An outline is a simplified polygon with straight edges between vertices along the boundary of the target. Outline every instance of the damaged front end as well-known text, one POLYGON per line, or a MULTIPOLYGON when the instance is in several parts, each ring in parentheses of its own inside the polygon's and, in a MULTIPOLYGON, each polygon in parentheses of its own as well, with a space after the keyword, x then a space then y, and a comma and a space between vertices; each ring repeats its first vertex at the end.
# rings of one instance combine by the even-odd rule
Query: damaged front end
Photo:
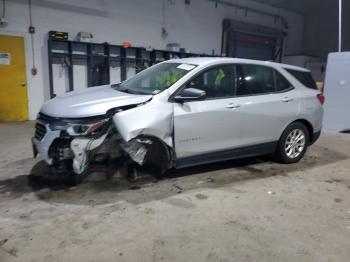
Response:
MULTIPOLYGON (((128 106, 127 108, 119 108, 109 112, 105 115, 95 117, 75 118, 54 118, 40 112, 37 121, 35 135, 32 140, 33 144, 34 155, 39 154, 49 165, 57 173, 72 173, 76 175, 80 175, 86 172, 91 165, 98 164, 107 164, 114 160, 123 156, 128 157, 131 161, 139 166, 155 166, 160 173, 164 173, 168 168, 172 167, 174 157, 171 148, 158 137, 151 133, 145 133, 146 128, 141 127, 139 133, 132 132, 130 129, 128 138, 124 138, 117 127, 117 121, 124 121, 124 118, 116 118, 117 115, 127 112, 132 107, 128 106)), ((125 128, 126 124, 121 122, 122 129, 122 133, 126 133, 125 128)))
POLYGON ((57 171, 62 172, 72 171, 76 174, 82 174, 88 167, 90 162, 106 158, 108 149, 104 143, 111 132, 111 116, 107 115, 83 118, 57 118, 48 116, 40 112, 36 124, 35 134, 32 140, 33 144, 34 154, 38 153, 51 167, 57 171))

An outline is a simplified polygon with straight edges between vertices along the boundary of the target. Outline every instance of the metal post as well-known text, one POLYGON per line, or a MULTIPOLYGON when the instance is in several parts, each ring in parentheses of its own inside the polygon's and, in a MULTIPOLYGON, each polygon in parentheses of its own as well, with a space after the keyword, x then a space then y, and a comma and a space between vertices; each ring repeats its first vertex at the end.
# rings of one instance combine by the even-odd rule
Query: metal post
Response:
POLYGON ((338 36, 339 36, 338 43, 338 52, 341 52, 342 46, 342 0, 339 0, 339 22, 338 31, 339 29, 338 36))
POLYGON ((68 46, 68 57, 69 63, 68 68, 69 84, 69 91, 73 91, 74 89, 74 81, 73 76, 74 78, 73 71, 73 66, 72 49, 72 42, 67 42, 68 46))
POLYGON ((53 71, 52 66, 53 68, 52 50, 52 42, 49 38, 48 40, 48 61, 49 77, 49 81, 50 95, 50 99, 54 98, 55 96, 54 92, 53 79, 53 71))

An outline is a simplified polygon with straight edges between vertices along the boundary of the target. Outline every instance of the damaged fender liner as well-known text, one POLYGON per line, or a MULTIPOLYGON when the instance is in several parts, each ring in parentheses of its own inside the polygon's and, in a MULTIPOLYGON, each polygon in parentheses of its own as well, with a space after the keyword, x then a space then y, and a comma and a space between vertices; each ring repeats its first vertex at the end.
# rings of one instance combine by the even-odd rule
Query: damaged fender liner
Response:
POLYGON ((173 166, 173 157, 172 152, 169 147, 157 138, 149 136, 140 136, 133 139, 128 142, 122 142, 121 147, 129 156, 136 163, 141 166, 149 166, 156 167, 161 174, 165 173, 165 171, 173 166))

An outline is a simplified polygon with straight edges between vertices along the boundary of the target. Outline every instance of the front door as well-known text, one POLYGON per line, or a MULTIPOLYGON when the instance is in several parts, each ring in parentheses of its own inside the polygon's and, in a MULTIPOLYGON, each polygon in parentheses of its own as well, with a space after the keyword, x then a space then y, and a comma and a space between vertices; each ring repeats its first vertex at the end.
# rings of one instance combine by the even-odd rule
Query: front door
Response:
POLYGON ((25 69, 24 41, 23 37, 0 35, 0 121, 21 121, 28 120, 28 108, 27 87, 27 83, 25 69))
POLYGON ((183 103, 174 103, 174 139, 177 158, 181 159, 196 156, 205 155, 209 153, 217 153, 221 151, 234 148, 240 145, 240 123, 241 119, 239 111, 240 108, 235 106, 234 89, 234 84, 235 72, 234 65, 223 65, 209 69, 205 72, 201 73, 187 84, 185 88, 197 88, 205 91, 208 97, 203 101, 194 101, 183 103))

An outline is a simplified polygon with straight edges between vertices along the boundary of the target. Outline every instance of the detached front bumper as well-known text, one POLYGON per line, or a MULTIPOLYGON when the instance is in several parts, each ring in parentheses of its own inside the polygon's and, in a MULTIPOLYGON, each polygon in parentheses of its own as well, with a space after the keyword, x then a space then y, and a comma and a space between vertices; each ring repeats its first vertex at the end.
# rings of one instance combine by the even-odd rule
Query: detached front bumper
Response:
POLYGON ((99 132, 105 132, 102 134, 96 134, 100 136, 71 135, 70 132, 74 132, 75 129, 69 130, 70 126, 65 129, 60 129, 56 130, 57 126, 54 121, 45 121, 45 117, 41 116, 36 123, 35 130, 35 134, 32 140, 33 154, 35 158, 38 154, 49 165, 55 166, 56 168, 63 169, 68 168, 68 170, 72 170, 75 174, 81 174, 88 168, 90 159, 89 156, 90 153, 94 154, 99 153, 104 148, 99 148, 105 140, 108 134, 109 126, 107 126, 99 132), (100 151, 94 151, 98 147, 100 151))
POLYGON ((43 122, 38 120, 36 123, 35 130, 35 134, 31 141, 32 141, 33 153, 34 157, 35 157, 39 154, 40 157, 45 160, 45 161, 48 165, 52 165, 53 164, 53 160, 49 157, 49 151, 50 147, 54 140, 60 136, 61 131, 57 130, 52 130, 49 128, 49 124, 43 122))

